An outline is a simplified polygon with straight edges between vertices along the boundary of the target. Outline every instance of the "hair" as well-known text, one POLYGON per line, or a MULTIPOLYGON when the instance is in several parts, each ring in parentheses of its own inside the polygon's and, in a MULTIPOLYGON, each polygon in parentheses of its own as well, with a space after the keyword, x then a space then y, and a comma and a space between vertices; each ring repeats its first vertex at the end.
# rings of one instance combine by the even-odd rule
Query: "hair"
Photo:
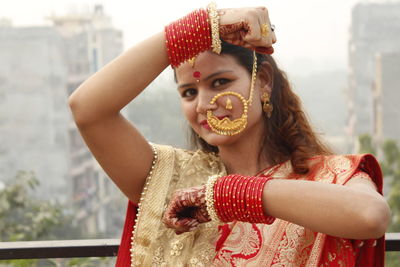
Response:
MULTIPOLYGON (((265 134, 261 152, 269 159, 272 164, 278 164, 290 160, 292 166, 295 173, 304 174, 310 170, 307 164, 307 159, 313 156, 320 155, 328 155, 333 154, 330 148, 321 141, 314 132, 302 108, 301 102, 299 98, 292 90, 285 73, 279 69, 275 61, 271 55, 257 54, 257 64, 258 68, 265 61, 269 63, 272 68, 270 75, 272 79, 272 90, 270 98, 270 102, 273 106, 273 111, 269 119, 263 111, 263 119, 265 122, 265 134)), ((238 63, 244 67, 251 76, 253 65, 253 53, 251 50, 222 41, 222 49, 221 54, 230 55, 234 57, 238 63)), ((210 145, 203 139, 198 136, 190 126, 190 131, 189 142, 192 149, 201 149, 207 152, 213 152, 218 153, 218 147, 210 145)))

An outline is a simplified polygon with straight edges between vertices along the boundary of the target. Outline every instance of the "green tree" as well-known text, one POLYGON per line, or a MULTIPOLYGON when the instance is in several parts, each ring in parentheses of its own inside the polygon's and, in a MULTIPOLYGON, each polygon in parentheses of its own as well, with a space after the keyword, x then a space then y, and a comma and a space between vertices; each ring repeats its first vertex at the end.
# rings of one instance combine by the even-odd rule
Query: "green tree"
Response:
MULTIPOLYGON (((32 194, 39 185, 38 180, 33 172, 19 171, 16 176, 0 190, 0 242, 42 240, 65 239, 79 239, 82 235, 78 227, 74 227, 72 222, 73 220, 72 216, 66 214, 67 209, 61 205, 50 201, 41 200, 32 196, 32 194)), ((103 266, 104 262, 110 261, 110 259, 88 258, 82 258, 78 259, 51 259, 29 260, 19 260, 1 261, 1 266, 29 267, 44 266, 72 266, 103 266)))
MULTIPOLYGON (((382 152, 383 156, 380 163, 385 180, 389 180, 390 190, 387 196, 388 202, 391 209, 392 217, 388 232, 400 232, 400 150, 395 140, 385 140, 380 148, 373 145, 372 138, 368 135, 363 135, 359 137, 360 149, 359 153, 370 153, 375 154, 379 148, 382 152)), ((400 252, 391 252, 386 254, 386 262, 385 266, 391 267, 400 266, 400 252)))
POLYGON ((63 217, 61 206, 50 202, 36 199, 31 196, 30 192, 37 187, 39 183, 33 172, 26 172, 20 171, 10 183, 6 184, 5 188, 0 193, 0 241, 23 241, 38 240, 51 237, 51 229, 61 224, 63 217))
POLYGON ((371 136, 367 134, 363 134, 365 135, 360 135, 358 139, 360 145, 359 149, 359 153, 363 154, 366 153, 372 154, 376 154, 376 149, 374 145, 373 144, 371 136))

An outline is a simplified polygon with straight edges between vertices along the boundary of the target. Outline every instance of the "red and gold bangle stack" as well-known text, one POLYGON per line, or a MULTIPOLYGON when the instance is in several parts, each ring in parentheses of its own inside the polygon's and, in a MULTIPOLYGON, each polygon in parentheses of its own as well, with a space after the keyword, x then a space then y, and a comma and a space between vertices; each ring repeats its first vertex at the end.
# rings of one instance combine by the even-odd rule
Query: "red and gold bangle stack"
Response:
POLYGON ((262 223, 271 224, 274 222, 275 218, 264 213, 262 202, 263 191, 265 184, 272 178, 266 177, 251 177, 239 175, 227 175, 229 176, 220 177, 214 184, 214 190, 213 194, 214 200, 214 208, 219 219, 224 222, 230 222, 235 220, 253 223, 262 223))
POLYGON ((211 29, 207 11, 203 9, 199 9, 194 11, 186 16, 172 23, 165 27, 165 31, 167 51, 170 63, 173 67, 177 67, 182 63, 211 48, 211 29))

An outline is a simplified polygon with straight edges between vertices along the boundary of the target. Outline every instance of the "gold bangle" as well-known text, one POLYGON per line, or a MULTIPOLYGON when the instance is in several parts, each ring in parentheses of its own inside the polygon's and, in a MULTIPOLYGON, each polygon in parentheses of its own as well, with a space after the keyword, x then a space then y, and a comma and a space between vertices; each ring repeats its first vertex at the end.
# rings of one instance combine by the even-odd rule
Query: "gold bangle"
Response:
POLYGON ((221 41, 219 35, 219 17, 216 4, 215 2, 211 2, 207 7, 211 28, 212 47, 212 51, 215 53, 220 54, 222 49, 221 45, 221 41))
POLYGON ((210 176, 206 184, 206 192, 205 196, 206 202, 206 208, 209 215, 212 221, 221 222, 221 221, 219 218, 215 209, 214 202, 214 186, 220 176, 216 175, 210 176))

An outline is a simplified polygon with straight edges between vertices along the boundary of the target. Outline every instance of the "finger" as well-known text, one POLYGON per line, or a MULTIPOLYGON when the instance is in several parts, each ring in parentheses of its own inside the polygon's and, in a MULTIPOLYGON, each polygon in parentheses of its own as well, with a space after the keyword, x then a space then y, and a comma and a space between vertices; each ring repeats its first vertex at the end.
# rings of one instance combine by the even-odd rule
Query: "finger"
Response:
POLYGON ((250 44, 254 46, 261 46, 263 41, 262 38, 261 34, 260 25, 258 17, 258 12, 253 11, 255 10, 251 10, 251 16, 250 14, 246 21, 248 26, 248 31, 243 37, 243 41, 250 44))
MULTIPOLYGON (((162 221, 167 227, 173 228, 175 223, 178 219, 178 213, 177 213, 179 210, 175 201, 171 200, 165 211, 163 216, 162 221)), ((172 198, 175 199, 177 198, 172 198)))
POLYGON ((178 220, 177 220, 171 228, 174 229, 177 234, 180 234, 186 232, 193 231, 198 228, 199 223, 197 220, 193 219, 189 219, 185 218, 186 219, 178 220))
POLYGON ((190 232, 194 231, 198 229, 198 226, 194 226, 190 228, 186 231, 179 231, 177 230, 174 232, 178 235, 182 234, 186 232, 190 232))
POLYGON ((270 22, 267 8, 263 7, 258 7, 260 8, 255 9, 253 20, 249 20, 251 31, 246 37, 245 35, 245 42, 249 43, 255 47, 268 47, 272 45, 273 34, 270 26, 270 22))
POLYGON ((198 222, 203 223, 211 221, 211 219, 207 211, 208 210, 199 209, 194 212, 194 217, 198 222))
POLYGON ((266 24, 267 22, 270 27, 271 35, 271 44, 272 44, 276 43, 277 39, 276 40, 275 27, 271 22, 268 12, 268 9, 266 12, 266 24))
POLYGON ((268 11, 269 10, 265 9, 262 15, 261 17, 260 15, 260 25, 261 35, 263 39, 264 43, 262 46, 265 47, 270 47, 275 41, 276 43, 276 38, 269 18, 268 11))
POLYGON ((171 228, 175 228, 175 223, 178 219, 175 217, 170 215, 170 213, 165 213, 163 217, 162 221, 166 227, 171 228))

